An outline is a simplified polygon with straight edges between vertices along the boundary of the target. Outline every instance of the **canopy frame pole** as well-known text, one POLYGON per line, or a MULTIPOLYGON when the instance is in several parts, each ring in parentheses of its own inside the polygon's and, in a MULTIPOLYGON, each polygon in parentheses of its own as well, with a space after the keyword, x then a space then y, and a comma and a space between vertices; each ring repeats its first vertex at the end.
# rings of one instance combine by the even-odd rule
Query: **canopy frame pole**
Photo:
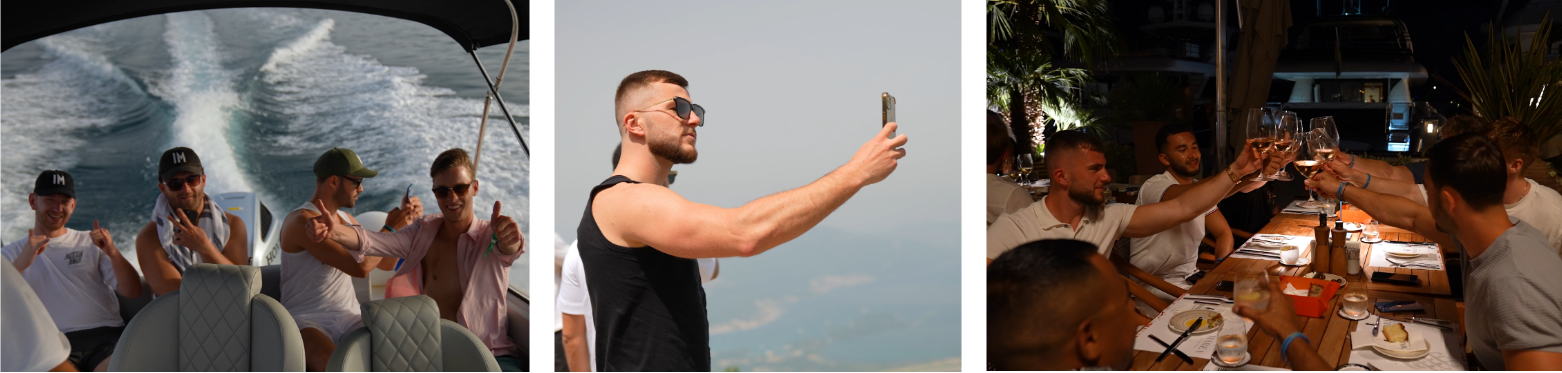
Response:
POLYGON ((469 55, 472 57, 483 77, 485 82, 489 89, 489 94, 493 96, 498 105, 508 121, 525 154, 529 157, 529 147, 519 131, 513 116, 508 109, 506 104, 493 82, 481 61, 478 57, 475 50, 469 49, 469 55))
POLYGON ((1224 0, 1216 0, 1216 49, 1217 111, 1215 129, 1215 142, 1220 150, 1216 152, 1217 160, 1217 165, 1225 165, 1229 163, 1227 159, 1228 138, 1226 83, 1226 56, 1225 35, 1224 0))

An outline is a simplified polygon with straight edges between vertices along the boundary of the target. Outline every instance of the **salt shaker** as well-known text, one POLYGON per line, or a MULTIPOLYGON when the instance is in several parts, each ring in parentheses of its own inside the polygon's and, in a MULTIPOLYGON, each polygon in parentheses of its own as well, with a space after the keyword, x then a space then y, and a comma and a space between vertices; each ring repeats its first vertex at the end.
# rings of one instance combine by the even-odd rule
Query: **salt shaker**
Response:
POLYGON ((1347 273, 1351 275, 1356 275, 1361 273, 1360 255, 1361 251, 1361 242, 1357 240, 1351 240, 1346 242, 1346 247, 1345 251, 1347 260, 1347 273))

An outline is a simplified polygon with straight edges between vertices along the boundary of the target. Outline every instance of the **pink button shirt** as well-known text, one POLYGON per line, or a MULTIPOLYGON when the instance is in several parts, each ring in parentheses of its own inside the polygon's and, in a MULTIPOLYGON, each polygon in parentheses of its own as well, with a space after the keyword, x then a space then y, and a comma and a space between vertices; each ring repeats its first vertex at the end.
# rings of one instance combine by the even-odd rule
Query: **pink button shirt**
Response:
MULTIPOLYGON (((457 322, 472 332, 485 343, 495 356, 506 355, 518 356, 519 348, 508 336, 507 299, 509 268, 523 250, 507 256, 496 248, 487 254, 493 232, 488 220, 474 219, 467 232, 459 237, 456 245, 459 271, 463 294, 457 322)), ((410 285, 417 295, 423 293, 421 261, 427 253, 443 222, 443 214, 430 214, 403 229, 390 233, 368 231, 360 227, 355 227, 362 250, 352 253, 360 263, 365 255, 407 259, 392 279, 406 279, 405 285, 410 285)))

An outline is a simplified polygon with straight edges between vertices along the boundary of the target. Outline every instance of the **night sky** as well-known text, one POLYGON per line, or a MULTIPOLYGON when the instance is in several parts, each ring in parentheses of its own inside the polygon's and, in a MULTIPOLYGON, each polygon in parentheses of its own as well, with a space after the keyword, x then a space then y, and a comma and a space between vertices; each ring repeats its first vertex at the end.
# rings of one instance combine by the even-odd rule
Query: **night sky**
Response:
MULTIPOLYGON (((1461 101, 1438 77, 1458 84, 1458 75, 1451 58, 1463 55, 1466 32, 1478 47, 1483 47, 1486 39, 1486 24, 1494 21, 1504 1, 1498 0, 1395 0, 1386 14, 1405 22, 1413 42, 1416 61, 1426 67, 1430 76, 1427 83, 1411 92, 1415 101, 1433 101, 1444 114, 1466 113, 1468 106, 1449 112, 1448 101, 1461 101), (1434 84, 1438 89, 1432 90, 1434 84)), ((1169 10, 1171 2, 1164 0, 1115 0, 1111 3, 1118 25, 1118 30, 1126 37, 1145 35, 1138 27, 1148 24, 1148 6, 1159 5, 1169 10)), ((1297 27, 1316 19, 1318 1, 1292 0, 1292 31, 1289 35, 1295 40, 1297 27)), ((1325 16, 1340 14, 1342 0, 1323 0, 1321 13, 1325 16)), ((1380 14, 1386 0, 1363 0, 1362 11, 1368 14, 1380 14)), ((1512 15, 1522 9, 1530 0, 1509 0, 1505 13, 1512 15)), ((1227 0, 1228 27, 1236 27, 1234 1, 1227 0)), ((1195 9, 1200 0, 1190 1, 1195 9)))

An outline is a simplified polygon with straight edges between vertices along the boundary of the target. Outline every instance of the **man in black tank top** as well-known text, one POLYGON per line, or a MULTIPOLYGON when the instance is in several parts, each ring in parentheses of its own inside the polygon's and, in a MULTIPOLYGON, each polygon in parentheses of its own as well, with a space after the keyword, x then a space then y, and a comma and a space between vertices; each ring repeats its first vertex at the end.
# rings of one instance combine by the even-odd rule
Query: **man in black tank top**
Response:
POLYGON ((756 255, 793 239, 815 226, 863 187, 883 180, 892 173, 905 153, 906 135, 889 138, 897 126, 893 122, 884 126, 847 163, 807 186, 758 199, 738 208, 727 209, 691 202, 666 187, 672 165, 696 161, 696 129, 704 125, 704 109, 691 101, 684 78, 668 71, 650 70, 631 74, 622 81, 615 96, 615 111, 623 154, 613 176, 593 188, 577 232, 581 259, 587 277, 596 333, 597 368, 602 371, 710 371, 709 325, 706 315, 706 300, 695 259, 756 255))

